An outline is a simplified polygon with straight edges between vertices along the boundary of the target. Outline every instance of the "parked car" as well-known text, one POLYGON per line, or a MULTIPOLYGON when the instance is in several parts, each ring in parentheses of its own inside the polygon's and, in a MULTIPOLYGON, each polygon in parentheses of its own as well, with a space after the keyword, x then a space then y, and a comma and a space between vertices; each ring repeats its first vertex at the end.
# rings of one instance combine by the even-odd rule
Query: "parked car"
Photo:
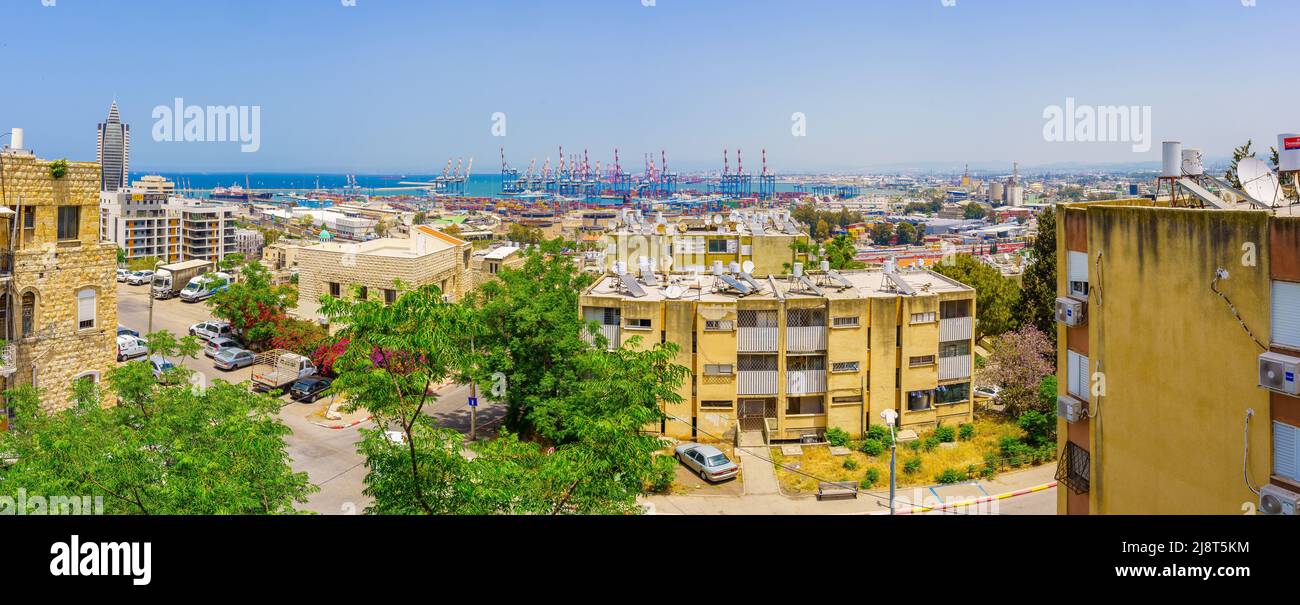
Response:
POLYGON ((697 473, 703 481, 714 482, 734 478, 738 473, 738 466, 733 462, 720 450, 714 446, 691 443, 687 443, 675 447, 676 457, 685 465, 697 473))
POLYGON ((255 359, 255 355, 250 351, 240 348, 230 347, 222 350, 215 355, 214 360, 214 367, 219 369, 228 371, 246 367, 252 365, 255 359))
POLYGON ((126 282, 131 273, 132 272, 126 269, 116 269, 116 278, 118 282, 126 282))
POLYGON ((209 321, 197 323, 189 327, 189 334, 197 336, 204 341, 208 341, 216 338, 232 336, 233 331, 229 323, 220 321, 209 321))
POLYGON ((203 349, 203 352, 207 357, 215 359, 215 356, 222 351, 228 349, 242 348, 240 344, 235 338, 225 336, 209 339, 203 349))
POLYGON ((139 332, 131 329, 124 326, 119 325, 117 329, 117 336, 129 336, 138 337, 140 336, 139 332))
POLYGON ((175 367, 172 363, 159 356, 150 356, 149 361, 152 367, 152 372, 155 378, 155 379, 162 380, 165 373, 175 367))
POLYGON ((289 390, 290 397, 294 400, 305 403, 311 403, 321 398, 325 390, 329 388, 331 384, 331 380, 327 378, 316 375, 300 379, 293 383, 289 390))
POLYGON ((140 271, 134 271, 128 276, 127 281, 130 285, 143 285, 151 283, 155 272, 151 270, 142 270, 140 271))
POLYGON ((974 394, 976 398, 996 399, 1001 393, 1001 388, 995 385, 988 385, 984 386, 975 387, 974 394))
POLYGON ((132 358, 144 356, 148 354, 148 349, 144 340, 135 335, 120 335, 116 337, 117 351, 117 360, 120 362, 132 358))

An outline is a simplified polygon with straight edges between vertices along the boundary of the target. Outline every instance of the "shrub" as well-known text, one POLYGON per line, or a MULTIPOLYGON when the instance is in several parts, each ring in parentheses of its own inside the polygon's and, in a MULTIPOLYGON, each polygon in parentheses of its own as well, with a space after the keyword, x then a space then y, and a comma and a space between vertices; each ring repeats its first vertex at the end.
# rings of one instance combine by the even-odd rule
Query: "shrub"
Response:
POLYGON ((1003 458, 1010 457, 1012 448, 1020 444, 1020 440, 1018 438, 1011 436, 1004 436, 999 441, 999 450, 1003 458))
POLYGON ((52 162, 49 166, 49 171, 52 178, 57 180, 62 178, 68 174, 69 166, 67 159, 60 159, 52 162))
POLYGON ((975 434, 975 428, 973 424, 968 423, 964 423, 959 426, 959 436, 962 441, 967 441, 973 438, 975 434))
POLYGON ((867 432, 867 439, 874 439, 883 442, 889 438, 890 433, 887 427, 878 424, 870 426, 867 432))
POLYGON ((870 456, 878 456, 882 454, 885 448, 881 442, 875 439, 869 439, 860 443, 859 451, 870 456))
POLYGON ((950 443, 956 441, 956 430, 950 426, 939 426, 934 431, 933 435, 939 442, 950 443))
POLYGON ((934 478, 937 483, 946 485, 958 483, 966 480, 966 475, 958 470, 949 468, 944 470, 934 478))
POLYGON ((979 474, 981 478, 988 479, 996 475, 999 466, 995 463, 991 464, 987 463, 983 467, 979 469, 979 474))
POLYGON ((862 489, 870 489, 880 480, 880 473, 878 469, 874 468, 869 468, 866 473, 863 479, 860 481, 859 486, 862 489))
POLYGON ((1033 445, 1039 446, 1049 443, 1056 443, 1056 415, 1033 410, 1029 410, 1022 414, 1017 422, 1019 426, 1027 435, 1026 440, 1033 445))
POLYGON ((853 457, 848 457, 843 461, 842 465, 844 469, 852 471, 853 470, 857 470, 859 466, 858 462, 853 457))
POLYGON ((828 428, 825 434, 827 441, 833 446, 846 446, 849 442, 849 434, 845 431, 837 427, 828 428))
POLYGON ((933 451, 940 443, 940 439, 933 434, 926 437, 922 442, 922 448, 926 453, 933 451))
POLYGON ((922 460, 919 456, 912 456, 905 461, 904 466, 904 473, 909 475, 917 473, 921 470, 922 460))
POLYGON ((920 440, 913 440, 906 443, 907 448, 912 451, 915 452, 920 450, 922 445, 920 440))

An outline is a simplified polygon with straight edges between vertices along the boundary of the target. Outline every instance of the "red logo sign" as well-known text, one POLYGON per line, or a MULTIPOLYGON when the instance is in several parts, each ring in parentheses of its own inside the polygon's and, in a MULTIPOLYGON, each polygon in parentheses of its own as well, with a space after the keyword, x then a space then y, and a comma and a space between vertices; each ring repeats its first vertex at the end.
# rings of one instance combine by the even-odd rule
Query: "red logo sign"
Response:
POLYGON ((1284 139, 1284 148, 1287 150, 1293 150, 1300 149, 1300 137, 1292 137, 1284 139))

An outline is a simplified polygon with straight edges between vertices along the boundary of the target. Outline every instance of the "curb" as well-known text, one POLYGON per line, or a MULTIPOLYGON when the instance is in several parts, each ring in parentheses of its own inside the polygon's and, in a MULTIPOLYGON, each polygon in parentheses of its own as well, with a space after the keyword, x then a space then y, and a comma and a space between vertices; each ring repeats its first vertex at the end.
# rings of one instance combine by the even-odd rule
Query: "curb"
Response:
POLYGON ((320 422, 312 421, 311 424, 325 428, 335 430, 340 430, 354 427, 362 423, 367 422, 373 419, 373 416, 369 416, 363 419, 358 420, 346 425, 332 425, 320 422))
MULTIPOLYGON (((1002 500, 1050 489, 1058 485, 1057 480, 1047 483, 1014 491, 988 496, 976 499, 957 502, 931 507, 912 507, 908 509, 896 511, 896 515, 906 515, 937 511, 946 510, 976 505, 996 500, 1002 500)), ((842 513, 848 515, 888 515, 889 511, 874 511, 869 513, 842 513)))

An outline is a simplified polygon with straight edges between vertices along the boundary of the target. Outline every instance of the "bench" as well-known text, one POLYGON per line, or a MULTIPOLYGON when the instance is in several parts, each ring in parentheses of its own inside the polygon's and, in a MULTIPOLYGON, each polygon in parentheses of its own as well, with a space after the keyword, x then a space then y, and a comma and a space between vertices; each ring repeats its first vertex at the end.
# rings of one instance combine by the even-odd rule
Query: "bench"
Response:
POLYGON ((852 482, 819 482, 817 500, 856 499, 858 492, 857 485, 852 482))

